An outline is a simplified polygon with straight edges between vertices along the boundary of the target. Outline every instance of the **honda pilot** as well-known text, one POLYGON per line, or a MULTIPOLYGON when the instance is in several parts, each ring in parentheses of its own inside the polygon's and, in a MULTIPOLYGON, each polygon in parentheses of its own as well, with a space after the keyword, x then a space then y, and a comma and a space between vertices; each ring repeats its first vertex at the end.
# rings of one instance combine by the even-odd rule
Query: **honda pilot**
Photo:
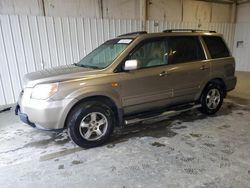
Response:
POLYGON ((223 39, 222 35, 212 31, 184 30, 166 30, 159 33, 135 32, 122 35, 107 41, 94 50, 78 62, 73 64, 42 70, 38 72, 29 73, 25 75, 23 89, 19 97, 16 113, 20 116, 21 121, 34 127, 47 130, 68 129, 68 133, 73 142, 81 147, 88 148, 98 146, 106 142, 111 135, 114 128, 141 121, 151 113, 152 117, 170 110, 179 110, 196 106, 202 112, 209 115, 216 113, 220 108, 228 92, 234 89, 236 84, 235 69, 235 61, 223 39))

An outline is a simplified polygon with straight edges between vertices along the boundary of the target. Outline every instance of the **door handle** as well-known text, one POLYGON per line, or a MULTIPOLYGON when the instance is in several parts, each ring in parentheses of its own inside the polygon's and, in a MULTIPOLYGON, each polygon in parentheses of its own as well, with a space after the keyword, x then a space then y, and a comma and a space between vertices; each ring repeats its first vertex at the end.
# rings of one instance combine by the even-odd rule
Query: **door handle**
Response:
POLYGON ((158 75, 161 77, 170 75, 167 73, 169 72, 164 71, 163 71, 158 75))
POLYGON ((210 68, 205 65, 202 65, 200 68, 200 70, 205 70, 210 68))

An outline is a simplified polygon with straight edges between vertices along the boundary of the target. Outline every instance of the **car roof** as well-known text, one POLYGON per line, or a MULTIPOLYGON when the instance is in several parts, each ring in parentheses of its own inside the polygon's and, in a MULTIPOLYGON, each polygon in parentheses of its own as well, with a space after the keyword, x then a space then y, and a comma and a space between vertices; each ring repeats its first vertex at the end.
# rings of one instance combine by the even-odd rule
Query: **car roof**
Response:
POLYGON ((214 31, 205 30, 201 30, 185 29, 176 29, 174 30, 164 30, 163 32, 153 33, 148 33, 145 31, 141 31, 129 33, 123 34, 117 37, 118 38, 120 39, 125 38, 129 38, 133 39, 138 38, 152 38, 156 37, 173 36, 198 36, 202 35, 213 36, 221 36, 223 35, 214 31))

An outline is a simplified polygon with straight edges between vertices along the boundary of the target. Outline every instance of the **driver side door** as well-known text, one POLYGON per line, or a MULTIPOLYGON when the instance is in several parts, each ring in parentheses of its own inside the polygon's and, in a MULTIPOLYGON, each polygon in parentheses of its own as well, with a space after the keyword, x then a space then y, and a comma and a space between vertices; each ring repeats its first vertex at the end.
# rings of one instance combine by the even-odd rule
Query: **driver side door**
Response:
POLYGON ((137 70, 126 72, 120 73, 121 79, 120 83, 121 91, 120 89, 125 114, 136 113, 163 107, 169 103, 169 99, 173 96, 173 89, 172 82, 165 73, 165 71, 167 68, 168 60, 167 47, 166 43, 165 38, 160 38, 156 39, 144 41, 131 52, 127 60, 133 60, 135 59, 141 62, 141 67, 137 70))

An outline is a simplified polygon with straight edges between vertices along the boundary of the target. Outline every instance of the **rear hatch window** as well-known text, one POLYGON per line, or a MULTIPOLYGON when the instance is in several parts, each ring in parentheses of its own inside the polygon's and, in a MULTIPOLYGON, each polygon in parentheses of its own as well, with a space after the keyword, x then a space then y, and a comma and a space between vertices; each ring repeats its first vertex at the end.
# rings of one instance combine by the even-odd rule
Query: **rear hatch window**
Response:
POLYGON ((211 58, 215 59, 213 58, 219 58, 230 57, 230 53, 226 45, 221 37, 217 36, 203 36, 203 38, 210 53, 211 57, 211 58))

